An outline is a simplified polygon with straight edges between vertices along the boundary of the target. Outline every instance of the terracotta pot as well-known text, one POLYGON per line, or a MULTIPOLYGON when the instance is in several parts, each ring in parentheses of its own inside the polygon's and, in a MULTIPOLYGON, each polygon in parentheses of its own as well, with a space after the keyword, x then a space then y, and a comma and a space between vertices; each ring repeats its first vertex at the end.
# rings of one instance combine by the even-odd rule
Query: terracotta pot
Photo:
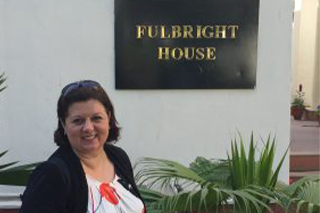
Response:
POLYGON ((296 120, 301 120, 302 117, 304 112, 304 108, 303 108, 292 106, 291 109, 291 114, 294 118, 296 120))

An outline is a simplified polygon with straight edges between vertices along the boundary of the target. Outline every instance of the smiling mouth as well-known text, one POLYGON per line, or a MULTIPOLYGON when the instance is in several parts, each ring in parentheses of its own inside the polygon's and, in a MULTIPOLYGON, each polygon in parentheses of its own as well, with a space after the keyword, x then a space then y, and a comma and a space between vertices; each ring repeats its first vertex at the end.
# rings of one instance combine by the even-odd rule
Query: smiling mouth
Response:
POLYGON ((96 138, 97 135, 85 135, 87 136, 83 136, 82 139, 87 140, 94 140, 92 139, 96 138))

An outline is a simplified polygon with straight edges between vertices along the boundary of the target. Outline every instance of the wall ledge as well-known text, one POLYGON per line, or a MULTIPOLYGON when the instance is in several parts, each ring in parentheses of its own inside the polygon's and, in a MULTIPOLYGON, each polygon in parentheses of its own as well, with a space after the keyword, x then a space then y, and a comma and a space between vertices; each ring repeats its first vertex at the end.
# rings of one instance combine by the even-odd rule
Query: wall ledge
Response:
POLYGON ((22 194, 25 188, 26 187, 16 186, 10 186, 0 185, 0 209, 19 209, 21 205, 20 195, 22 194))

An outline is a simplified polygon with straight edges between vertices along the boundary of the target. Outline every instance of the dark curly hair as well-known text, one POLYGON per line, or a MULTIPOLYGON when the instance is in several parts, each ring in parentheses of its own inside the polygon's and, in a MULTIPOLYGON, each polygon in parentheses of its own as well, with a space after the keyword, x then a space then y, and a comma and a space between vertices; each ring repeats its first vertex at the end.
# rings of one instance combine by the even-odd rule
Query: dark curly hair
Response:
POLYGON ((90 100, 96 100, 100 102, 104 107, 106 111, 110 116, 109 121, 110 128, 108 137, 106 142, 115 142, 119 140, 120 134, 120 128, 116 119, 113 106, 105 90, 101 87, 99 83, 91 80, 86 80, 82 81, 79 81, 69 84, 63 88, 57 104, 57 108, 58 126, 54 133, 54 142, 59 146, 69 144, 69 140, 67 136, 64 131, 63 125, 65 124, 65 120, 67 116, 69 108, 72 104, 78 102, 82 102, 90 100))

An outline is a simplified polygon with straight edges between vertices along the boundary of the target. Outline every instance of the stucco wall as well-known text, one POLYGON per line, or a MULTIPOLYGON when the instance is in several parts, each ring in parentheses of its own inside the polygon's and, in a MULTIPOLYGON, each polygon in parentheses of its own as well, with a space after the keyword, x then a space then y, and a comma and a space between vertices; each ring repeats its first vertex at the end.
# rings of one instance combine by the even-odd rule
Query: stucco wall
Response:
MULTIPOLYGON (((91 78, 99 81, 106 89, 114 103, 118 120, 123 129, 119 145, 127 151, 133 161, 142 156, 150 156, 176 160, 186 165, 198 156, 210 158, 225 158, 232 138, 238 129, 247 139, 251 131, 255 131, 257 137, 267 137, 268 133, 277 134, 277 161, 287 148, 289 143, 289 120, 291 57, 291 36, 292 0, 261 0, 260 6, 257 77, 257 87, 253 90, 177 90, 123 91, 115 90, 114 75, 114 9, 112 0, 28 0, 24 1, 14 0, 0 0, 0 68, 6 72, 8 88, 0 96, 0 133, 1 137, 0 150, 10 149, 7 161, 20 160, 25 163, 46 159, 56 148, 53 142, 53 132, 57 123, 55 111, 57 98, 63 85, 75 80, 91 78)), ((286 160, 280 175, 282 180, 288 181, 288 160, 286 160)))
POLYGON ((319 56, 320 50, 319 34, 320 29, 319 25, 320 21, 319 8, 319 0, 302 1, 302 3, 300 10, 295 12, 294 25, 294 44, 293 42, 294 48, 293 65, 294 73, 293 78, 292 97, 299 86, 299 84, 303 84, 303 89, 305 93, 305 101, 308 106, 314 111, 320 103, 320 63, 319 56))

